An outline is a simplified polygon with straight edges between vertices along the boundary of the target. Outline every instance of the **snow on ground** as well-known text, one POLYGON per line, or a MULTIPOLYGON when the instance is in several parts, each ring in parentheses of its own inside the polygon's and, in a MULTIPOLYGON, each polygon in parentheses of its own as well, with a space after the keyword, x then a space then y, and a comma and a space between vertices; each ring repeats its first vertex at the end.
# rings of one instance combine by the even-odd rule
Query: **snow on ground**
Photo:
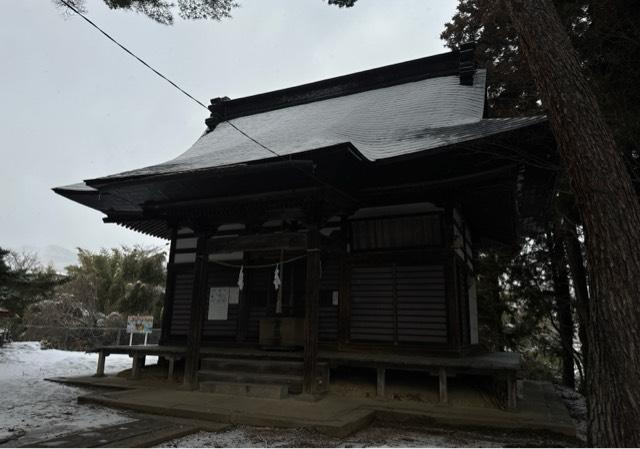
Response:
MULTIPOLYGON (((91 427, 113 424, 129 420, 128 415, 105 408, 77 404, 77 397, 88 390, 45 381, 48 377, 89 375, 95 372, 98 355, 81 352, 54 350, 41 350, 39 342, 13 342, 0 347, 0 447, 6 438, 23 436, 17 441, 9 442, 4 445, 24 444, 35 439, 47 438, 78 430, 85 430, 91 427)), ((131 367, 131 359, 126 355, 112 355, 107 358, 106 372, 117 372, 131 367)))

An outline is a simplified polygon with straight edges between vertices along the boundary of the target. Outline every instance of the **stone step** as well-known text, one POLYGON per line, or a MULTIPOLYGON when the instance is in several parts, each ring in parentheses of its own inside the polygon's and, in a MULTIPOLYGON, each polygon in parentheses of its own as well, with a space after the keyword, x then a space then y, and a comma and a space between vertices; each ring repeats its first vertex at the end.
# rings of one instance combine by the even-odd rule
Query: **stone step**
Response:
MULTIPOLYGON (((268 360, 242 359, 234 358, 203 358, 201 361, 201 370, 228 371, 267 374, 278 374, 302 376, 304 366, 302 361, 268 360)), ((318 363, 318 375, 323 377, 327 374, 328 368, 328 363, 318 363)))
POLYGON ((283 399, 287 397, 289 392, 288 385, 278 384, 248 383, 240 382, 218 381, 205 381, 199 383, 199 388, 201 392, 220 394, 251 397, 271 399, 283 399))
POLYGON ((200 370, 198 373, 198 379, 199 383, 210 382, 223 382, 241 384, 283 385, 288 387, 288 392, 294 394, 298 394, 302 392, 302 384, 303 380, 302 376, 279 374, 252 373, 221 370, 200 370))

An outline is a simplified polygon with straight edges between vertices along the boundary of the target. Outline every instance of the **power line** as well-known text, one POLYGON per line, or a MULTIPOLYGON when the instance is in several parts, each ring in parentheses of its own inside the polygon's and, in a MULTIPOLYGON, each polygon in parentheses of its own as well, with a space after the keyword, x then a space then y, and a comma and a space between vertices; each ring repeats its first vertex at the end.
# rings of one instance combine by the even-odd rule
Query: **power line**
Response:
MULTIPOLYGON (((277 153, 266 146, 252 137, 244 131, 243 130, 239 128, 229 120, 223 120, 231 126, 238 132, 261 147, 273 154, 277 157, 281 158, 285 157, 284 156, 277 153)), ((291 154, 290 156, 289 154, 287 159, 291 160, 291 154)))
MULTIPOLYGON (((161 73, 135 54, 105 31, 66 0, 58 0, 63 4, 83 19, 107 38, 158 76, 180 91, 180 92, 199 105, 208 110, 209 108, 190 94, 176 83, 171 80, 161 73)), ((311 179, 316 181, 325 186, 330 188, 352 200, 356 200, 352 196, 342 190, 293 164, 290 153, 288 156, 283 156, 260 142, 238 127, 229 120, 223 120, 238 132, 262 148, 279 158, 285 159, 289 161, 292 167, 298 170, 311 179)))
POLYGON ((169 79, 161 73, 121 44, 91 20, 83 14, 76 8, 65 0, 58 0, 78 15, 111 41, 121 48, 124 51, 133 57, 157 75, 166 81, 196 103, 208 110, 207 106, 195 98, 170 79, 169 79))

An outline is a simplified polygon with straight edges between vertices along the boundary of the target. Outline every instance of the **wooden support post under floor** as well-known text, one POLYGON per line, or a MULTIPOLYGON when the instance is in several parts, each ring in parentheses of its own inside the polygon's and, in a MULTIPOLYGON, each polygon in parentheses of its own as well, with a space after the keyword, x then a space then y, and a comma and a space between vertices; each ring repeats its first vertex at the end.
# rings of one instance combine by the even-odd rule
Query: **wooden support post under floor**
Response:
POLYGON ((442 404, 448 404, 448 394, 447 373, 446 368, 442 367, 439 370, 439 402, 442 404))
POLYGON ((137 355, 137 354, 133 356, 132 368, 130 377, 135 380, 140 379, 141 375, 141 370, 143 366, 144 368, 145 362, 145 356, 143 355, 137 355))
POLYGON ((319 230, 317 225, 310 225, 308 230, 307 241, 309 246, 307 250, 306 293, 304 364, 303 394, 311 394, 315 393, 317 385, 316 379, 317 375, 318 336, 319 304, 320 270, 320 239, 319 230))
POLYGON ((99 353, 98 363, 96 372, 95 377, 104 377, 105 373, 105 360, 107 355, 104 350, 100 350, 99 353))
POLYGON ((385 368, 377 368, 377 397, 384 397, 385 395, 386 372, 385 368))
POLYGON ((171 356, 172 357, 168 357, 168 373, 167 378, 169 381, 173 380, 174 373, 175 367, 175 357, 171 356))
POLYGON ((512 372, 507 374, 507 408, 512 411, 517 408, 517 383, 516 374, 512 372))

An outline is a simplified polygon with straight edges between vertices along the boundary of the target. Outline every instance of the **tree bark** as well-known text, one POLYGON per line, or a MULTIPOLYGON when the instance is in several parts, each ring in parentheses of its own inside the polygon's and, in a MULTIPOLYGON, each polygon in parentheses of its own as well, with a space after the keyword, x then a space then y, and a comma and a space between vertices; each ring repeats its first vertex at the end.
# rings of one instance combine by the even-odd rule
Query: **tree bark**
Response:
POLYGON ((584 226, 591 291, 589 312, 587 377, 589 401, 588 438, 592 446, 640 446, 640 377, 637 370, 640 365, 640 308, 638 302, 640 281, 640 207, 622 156, 603 117, 592 90, 551 0, 503 0, 515 27, 543 102, 548 111, 550 126, 556 138, 560 155, 566 169, 584 226))
POLYGON ((553 229, 548 238, 548 245, 550 253, 556 310, 562 353, 562 384, 573 389, 575 388, 574 357, 573 343, 574 329, 568 273, 560 229, 560 219, 556 218, 553 229))

